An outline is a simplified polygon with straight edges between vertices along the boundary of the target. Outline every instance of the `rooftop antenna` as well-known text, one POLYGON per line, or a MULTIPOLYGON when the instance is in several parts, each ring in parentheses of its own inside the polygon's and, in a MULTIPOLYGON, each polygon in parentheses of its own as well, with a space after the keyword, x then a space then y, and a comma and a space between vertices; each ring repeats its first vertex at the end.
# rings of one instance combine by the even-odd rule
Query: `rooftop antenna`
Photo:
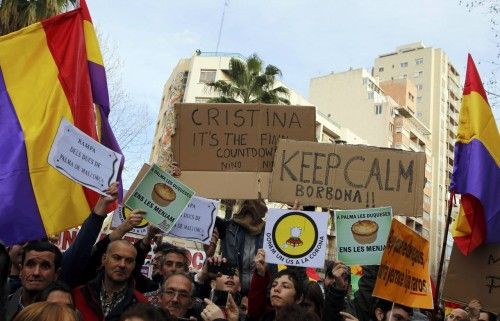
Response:
POLYGON ((220 26, 217 42, 216 49, 216 56, 218 53, 219 47, 222 31, 225 15, 226 6, 227 8, 229 5, 229 0, 224 0, 224 4, 223 9, 220 26))

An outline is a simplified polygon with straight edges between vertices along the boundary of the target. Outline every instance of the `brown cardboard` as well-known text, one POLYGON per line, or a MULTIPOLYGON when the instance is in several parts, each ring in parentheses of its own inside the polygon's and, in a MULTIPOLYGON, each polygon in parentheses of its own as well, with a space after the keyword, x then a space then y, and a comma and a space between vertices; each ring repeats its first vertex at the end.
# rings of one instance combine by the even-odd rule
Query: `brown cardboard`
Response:
POLYGON ((411 152, 394 149, 355 145, 303 142, 284 139, 279 141, 275 157, 268 200, 289 203, 293 203, 296 198, 303 204, 342 209, 355 209, 373 207, 392 206, 394 215, 415 216, 421 216, 423 209, 423 193, 425 174, 425 152, 411 152))
POLYGON ((444 298, 450 301, 463 304, 467 304, 473 299, 479 299, 483 310, 495 313, 500 313, 500 244, 490 244, 479 247, 467 256, 463 255, 456 246, 453 247, 450 259, 444 287, 444 298))
POLYGON ((132 191, 134 191, 141 181, 142 179, 149 170, 151 166, 151 165, 148 164, 146 162, 141 168, 136 176, 136 177, 131 185, 125 194, 123 200, 123 204, 125 204, 128 199, 129 198, 132 191))
POLYGON ((201 104, 175 104, 176 122, 176 128, 172 142, 174 158, 183 171, 212 171, 235 172, 271 172, 273 164, 275 147, 279 138, 287 138, 310 141, 315 141, 315 107, 309 106, 298 106, 255 104, 218 104, 205 103, 201 104))
POLYGON ((232 199, 258 199, 260 194, 260 198, 266 199, 268 195, 269 184, 271 173, 267 172, 225 172, 203 171, 182 171, 181 176, 177 178, 197 192, 195 195, 215 199, 219 198, 232 199))

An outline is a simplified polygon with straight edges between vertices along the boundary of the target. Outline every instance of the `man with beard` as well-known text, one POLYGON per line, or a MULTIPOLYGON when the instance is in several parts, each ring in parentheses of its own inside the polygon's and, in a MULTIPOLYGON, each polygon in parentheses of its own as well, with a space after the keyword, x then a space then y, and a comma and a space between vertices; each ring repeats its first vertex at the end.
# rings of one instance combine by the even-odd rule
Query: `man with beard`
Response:
POLYGON ((32 241, 27 244, 24 249, 21 261, 20 277, 22 286, 9 297, 9 301, 6 308, 6 320, 11 320, 25 307, 35 302, 36 296, 40 293, 51 283, 56 280, 60 269, 62 259, 62 255, 59 249, 54 245, 47 241, 32 241))
POLYGON ((142 294, 135 290, 132 275, 135 265, 135 261, 137 253, 133 245, 125 240, 115 240, 109 244, 105 254, 103 255, 102 262, 104 270, 99 273, 97 277, 83 286, 76 288, 73 292, 76 307, 82 314, 83 320, 88 321, 112 321, 119 320, 121 314, 129 307, 139 302, 147 302, 142 294))

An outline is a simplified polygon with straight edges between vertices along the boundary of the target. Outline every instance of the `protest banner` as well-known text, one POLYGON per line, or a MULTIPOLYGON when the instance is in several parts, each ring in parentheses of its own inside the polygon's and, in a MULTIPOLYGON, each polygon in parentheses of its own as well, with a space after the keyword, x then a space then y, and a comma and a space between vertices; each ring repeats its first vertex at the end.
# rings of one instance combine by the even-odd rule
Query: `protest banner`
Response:
POLYGON ((122 157, 122 155, 104 146, 63 118, 60 124, 52 145, 48 158, 48 163, 68 178, 101 194, 106 195, 104 192, 110 184, 116 181, 122 157))
POLYGON ((479 247, 465 257, 454 244, 452 251, 445 280, 443 297, 447 300, 466 305, 473 299, 479 300, 483 310, 495 313, 500 313, 500 244, 487 244, 479 247))
POLYGON ((391 207, 383 207, 354 210, 335 210, 334 215, 335 219, 336 239, 336 258, 347 265, 379 265, 384 251, 391 224, 392 216, 392 211, 391 207))
POLYGON ((173 226, 174 226, 194 194, 194 191, 179 181, 169 174, 163 171, 156 165, 152 165, 137 185, 132 184, 127 197, 124 202, 125 206, 131 209, 143 209, 146 213, 146 220, 150 223, 158 227, 167 234, 173 226))
POLYGON ((216 218, 220 203, 219 201, 193 196, 190 202, 184 210, 181 216, 169 233, 169 236, 177 237, 194 241, 201 242, 205 244, 210 244, 210 242, 216 218))
POLYGON ((424 238, 408 227, 396 219, 393 219, 386 245, 379 268, 375 285, 373 292, 373 296, 377 297, 410 307, 416 308, 433 309, 433 301, 428 262, 429 250, 429 242, 424 238))
POLYGON ((425 180, 425 167, 426 157, 424 152, 411 152, 394 149, 355 145, 303 142, 281 139, 276 152, 269 193, 269 200, 278 202, 291 203, 297 198, 301 203, 323 207, 346 209, 354 209, 366 207, 379 207, 391 204, 394 215, 415 216, 421 216, 423 211, 423 191, 425 180))
POLYGON ((264 242, 264 248, 266 255, 266 263, 283 264, 290 266, 324 267, 325 254, 327 246, 327 226, 329 217, 328 213, 324 213, 276 209, 269 209, 266 219, 264 242))
POLYGON ((315 108, 311 106, 292 106, 257 104, 217 104, 206 103, 202 104, 175 104, 176 122, 175 133, 172 137, 172 147, 174 158, 182 169, 183 173, 180 179, 197 191, 197 195, 210 198, 255 199, 259 197, 266 198, 269 185, 269 174, 272 170, 276 145, 280 138, 288 138, 309 141, 315 141, 315 108), (228 186, 227 181, 238 181, 237 185, 228 186), (209 180, 211 184, 205 184, 209 180))

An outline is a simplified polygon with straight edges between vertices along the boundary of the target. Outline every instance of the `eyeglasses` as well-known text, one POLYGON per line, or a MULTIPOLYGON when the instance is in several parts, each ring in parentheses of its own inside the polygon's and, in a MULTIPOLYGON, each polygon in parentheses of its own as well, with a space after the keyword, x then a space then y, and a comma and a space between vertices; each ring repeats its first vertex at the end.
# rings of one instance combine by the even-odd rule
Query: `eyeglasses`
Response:
POLYGON ((179 299, 184 300, 186 300, 190 298, 190 293, 186 291, 179 291, 171 289, 165 289, 167 290, 163 291, 164 295, 165 295, 169 298, 173 298, 177 295, 179 299))

